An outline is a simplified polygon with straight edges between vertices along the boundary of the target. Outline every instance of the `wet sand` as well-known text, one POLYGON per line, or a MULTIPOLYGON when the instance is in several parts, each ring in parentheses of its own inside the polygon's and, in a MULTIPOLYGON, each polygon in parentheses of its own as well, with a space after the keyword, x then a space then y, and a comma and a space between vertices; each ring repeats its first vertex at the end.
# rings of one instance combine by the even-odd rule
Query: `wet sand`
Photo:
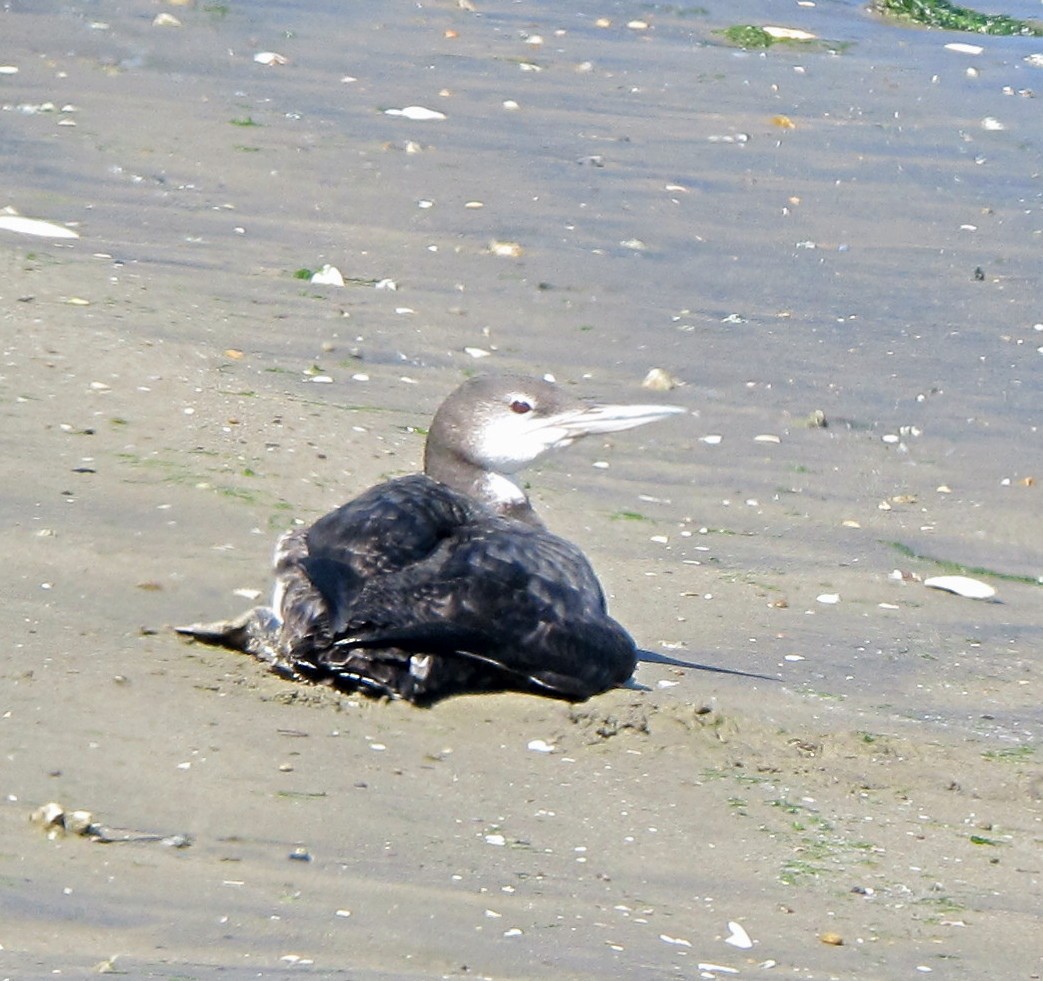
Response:
POLYGON ((1043 775, 1038 746, 1041 723, 1040 329, 1041 148, 1035 40, 980 38, 886 27, 852 4, 745 4, 742 20, 804 28, 841 45, 746 54, 719 43, 732 6, 630 8, 616 3, 390 6, 371 2, 167 7, 135 0, 76 5, 41 0, 0 11, 0 96, 4 200, 24 215, 75 224, 79 240, 33 239, 1 231, 3 637, 0 977, 83 976, 97 969, 155 978, 649 977, 950 978, 1040 977, 1043 775), (454 699, 424 711, 282 682, 248 659, 177 640, 170 625, 228 615, 250 604, 237 590, 267 590, 270 544, 294 520, 308 521, 375 481, 418 467, 424 427, 441 397, 467 373, 489 367, 548 372, 583 395, 647 401, 643 374, 662 366, 687 384, 661 396, 693 413, 548 459, 528 475, 547 524, 588 551, 620 619, 648 652, 630 689, 574 706, 514 695, 454 699), (46 837, 26 817, 48 800, 87 810, 109 828, 191 837, 191 846, 46 837), (961 564, 998 589, 995 603, 963 599, 890 576, 948 572, 933 559, 961 564), (350 280, 342 290, 293 278, 327 262, 350 280), (416 123, 381 111, 415 104, 443 111, 445 121, 416 123), (731 921, 748 931, 753 949, 726 944, 731 921), (520 257, 492 255, 490 242, 518 242, 520 257), (982 45, 979 57, 944 50, 954 40, 982 45), (260 66, 258 51, 282 53, 288 65, 260 66), (152 26, 165 10, 182 26, 152 26))

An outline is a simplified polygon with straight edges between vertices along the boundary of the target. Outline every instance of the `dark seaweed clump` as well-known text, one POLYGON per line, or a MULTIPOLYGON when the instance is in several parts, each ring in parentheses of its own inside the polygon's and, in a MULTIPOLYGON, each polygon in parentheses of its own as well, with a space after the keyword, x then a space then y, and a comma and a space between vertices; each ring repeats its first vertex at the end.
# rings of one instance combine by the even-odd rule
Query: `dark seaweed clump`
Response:
POLYGON ((929 27, 1000 36, 1043 36, 1043 25, 1037 24, 998 14, 984 14, 968 8, 957 6, 945 0, 874 0, 874 7, 878 12, 929 27))

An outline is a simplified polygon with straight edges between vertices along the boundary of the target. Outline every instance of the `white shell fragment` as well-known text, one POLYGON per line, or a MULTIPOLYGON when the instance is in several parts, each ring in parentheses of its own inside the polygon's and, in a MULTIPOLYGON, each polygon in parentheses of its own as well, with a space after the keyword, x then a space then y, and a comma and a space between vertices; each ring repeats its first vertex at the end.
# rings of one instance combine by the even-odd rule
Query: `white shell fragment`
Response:
POLYGON ((288 58, 278 53, 269 51, 263 51, 255 54, 253 57, 254 62, 268 66, 282 66, 288 64, 289 60, 288 58))
POLYGON ((795 29, 773 26, 764 26, 763 31, 771 37, 782 40, 809 40, 816 39, 816 35, 799 29, 795 29))
POLYGON ((385 115, 398 116, 414 121, 441 121, 447 118, 444 113, 421 106, 413 105, 398 109, 389 109, 385 110, 385 115))
POLYGON ((928 578, 923 581, 924 586, 949 592, 963 597, 975 599, 987 599, 995 596, 996 590, 990 585, 968 577, 957 575, 949 575, 928 578))
POLYGON ((501 257, 512 258, 520 257, 524 251, 523 247, 517 242, 509 241, 493 240, 489 246, 489 250, 490 254, 501 257))
POLYGON ((945 50, 953 51, 953 52, 972 55, 978 55, 982 53, 984 48, 978 45, 957 42, 944 45, 945 50))
POLYGON ((81 237, 77 232, 64 226, 42 220, 22 217, 21 215, 0 215, 0 230, 5 230, 17 233, 42 237, 73 239, 81 237))
POLYGON ((836 593, 824 593, 816 596, 817 602, 827 605, 834 605, 840 603, 840 595, 836 593))
POLYGON ((343 287, 345 285, 343 277, 341 273, 336 267, 329 264, 325 264, 320 271, 313 274, 310 280, 311 283, 319 285, 327 285, 343 287))
POLYGON ((652 368, 648 372, 642 382, 642 387, 656 391, 666 391, 674 389, 682 384, 675 376, 665 369, 659 368, 652 368))
POLYGON ((725 942, 740 949, 751 949, 753 946, 753 942, 742 925, 734 921, 729 921, 728 926, 730 932, 729 936, 725 938, 725 942))
POLYGON ((535 739, 528 742, 527 747, 530 751, 545 753, 552 753, 555 749, 554 745, 549 743, 542 739, 535 739))
POLYGON ((673 937, 666 934, 660 934, 659 939, 664 942, 669 944, 686 947, 692 947, 691 942, 683 938, 673 937))
POLYGON ((60 826, 61 820, 64 815, 64 808, 56 802, 50 802, 34 810, 30 816, 30 821, 46 829, 56 826, 60 826))

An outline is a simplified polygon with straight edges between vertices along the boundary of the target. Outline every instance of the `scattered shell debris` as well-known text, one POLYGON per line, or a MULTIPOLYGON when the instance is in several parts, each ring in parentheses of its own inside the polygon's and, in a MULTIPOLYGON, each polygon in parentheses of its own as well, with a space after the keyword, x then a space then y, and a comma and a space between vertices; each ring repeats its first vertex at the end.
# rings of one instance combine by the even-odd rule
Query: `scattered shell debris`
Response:
POLYGON ((80 238, 79 233, 67 227, 52 222, 39 219, 28 218, 15 214, 2 214, 0 218, 0 230, 5 230, 21 234, 52 238, 73 239, 80 238))
POLYGON ((447 118, 445 114, 429 108, 417 105, 410 105, 400 109, 396 108, 383 110, 386 115, 402 117, 412 121, 441 121, 447 118))
POLYGON ((58 802, 49 802, 31 811, 29 821, 39 827, 52 839, 68 834, 78 835, 104 844, 131 842, 156 842, 169 847, 184 848, 192 845, 192 837, 186 834, 176 834, 168 835, 111 828, 95 821, 91 811, 80 809, 68 811, 58 802))
POLYGON ((996 596, 996 591, 992 586, 972 578, 959 575, 948 575, 927 578, 922 581, 924 586, 952 593, 963 597, 975 599, 987 599, 996 596))

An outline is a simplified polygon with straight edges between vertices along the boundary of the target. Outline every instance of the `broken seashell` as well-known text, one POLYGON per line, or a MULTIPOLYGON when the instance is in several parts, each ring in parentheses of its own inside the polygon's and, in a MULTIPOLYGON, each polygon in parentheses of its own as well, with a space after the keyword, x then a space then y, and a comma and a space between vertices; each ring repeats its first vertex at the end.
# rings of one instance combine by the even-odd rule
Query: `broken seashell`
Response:
POLYGON ((493 255, 503 257, 510 257, 514 258, 519 257, 523 254, 523 247, 517 242, 495 240, 490 243, 489 252, 493 255))
POLYGON ((77 810, 64 813, 63 822, 65 828, 69 833, 83 835, 88 834, 93 823, 93 816, 91 812, 86 810, 77 810))
POLYGON ((753 942, 742 925, 734 921, 729 921, 728 926, 730 934, 725 940, 725 942, 740 949, 749 949, 753 947, 753 942))
POLYGON ((655 391, 666 391, 674 389, 683 383, 666 370, 661 368, 651 368, 642 381, 642 387, 655 391))
POLYGON ((320 271, 313 274, 310 280, 311 283, 318 285, 344 286, 344 280, 340 271, 335 267, 329 264, 325 264, 320 271))
POLYGON ((968 598, 979 599, 987 599, 995 596, 996 590, 990 585, 968 577, 957 575, 949 575, 928 578, 923 581, 924 586, 945 591, 968 598))
POLYGON ((686 947, 692 947, 691 942, 683 938, 673 937, 666 934, 660 934, 659 939, 666 943, 686 947))
POLYGON ((30 821, 35 824, 39 825, 45 829, 61 826, 64 813, 63 807, 59 804, 55 802, 50 802, 35 809, 30 816, 30 821))
POLYGON ((275 52, 267 51, 263 51, 255 54, 253 57, 254 62, 268 66, 282 66, 289 63, 289 58, 275 52))
POLYGON ((413 105, 398 109, 389 109, 385 110, 385 115, 398 116, 414 121, 441 121, 447 118, 444 113, 421 106, 413 105))
POLYGON ((816 39, 816 35, 799 29, 795 29, 772 26, 766 26, 762 28, 765 34, 776 39, 783 40, 809 40, 816 39))
POLYGON ((64 226, 47 221, 8 214, 9 215, 0 215, 0 229, 22 234, 53 238, 80 238, 79 234, 75 231, 64 226))

